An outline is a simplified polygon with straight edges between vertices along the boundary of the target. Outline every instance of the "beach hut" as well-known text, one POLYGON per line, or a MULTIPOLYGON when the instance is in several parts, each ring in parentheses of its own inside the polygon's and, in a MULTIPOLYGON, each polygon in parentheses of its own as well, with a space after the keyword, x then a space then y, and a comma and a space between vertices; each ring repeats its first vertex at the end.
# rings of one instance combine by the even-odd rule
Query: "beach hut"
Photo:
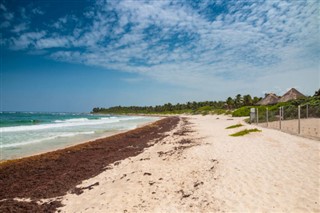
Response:
POLYGON ((272 93, 267 93, 266 95, 265 93, 265 98, 264 98, 258 102, 257 101, 257 105, 270 105, 278 103, 279 98, 276 94, 272 93))
POLYGON ((279 100, 279 102, 286 102, 291 100, 295 100, 300 98, 304 98, 307 97, 294 88, 292 88, 282 96, 279 100))

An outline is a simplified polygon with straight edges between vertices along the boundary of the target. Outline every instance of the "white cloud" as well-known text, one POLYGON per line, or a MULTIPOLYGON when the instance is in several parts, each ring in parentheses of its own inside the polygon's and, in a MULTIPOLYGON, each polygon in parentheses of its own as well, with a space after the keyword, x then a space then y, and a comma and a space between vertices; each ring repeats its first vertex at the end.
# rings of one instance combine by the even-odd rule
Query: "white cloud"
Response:
POLYGON ((44 10, 43 12, 40 8, 34 8, 33 10, 32 8, 32 13, 36 15, 43 15, 44 14, 44 10))
POLYGON ((4 11, 7 11, 7 8, 2 4, 0 4, 0 9, 4 11))
POLYGON ((28 28, 28 27, 27 23, 21 23, 15 26, 14 27, 11 31, 15 33, 19 33, 18 34, 22 32, 23 31, 27 30, 28 28))
POLYGON ((28 15, 30 14, 27 15, 27 11, 26 8, 20 8, 20 15, 23 20, 26 20, 30 18, 28 15))
POLYGON ((67 48, 69 44, 70 43, 68 39, 63 37, 61 37, 63 38, 57 37, 55 38, 42 38, 36 41, 35 46, 36 49, 45 49, 49 48, 60 47, 67 48))
POLYGON ((66 15, 65 17, 59 18, 58 21, 57 21, 52 25, 53 27, 58 29, 62 29, 65 24, 67 23, 67 19, 68 19, 66 15))
POLYGON ((14 14, 9 12, 5 12, 3 15, 5 19, 10 21, 11 20, 14 18, 14 14))
MULTIPOLYGON (((231 2, 214 2, 220 7, 225 6, 225 10, 216 13, 214 18, 208 17, 211 1, 203 1, 196 10, 187 4, 183 4, 179 1, 129 1, 111 2, 99 1, 96 7, 84 12, 84 17, 66 16, 62 17, 52 25, 56 30, 52 32, 48 29, 45 36, 37 38, 25 36, 33 32, 28 32, 11 39, 13 47, 20 49, 46 49, 55 47, 60 50, 51 52, 52 59, 103 67, 108 69, 139 73, 143 76, 173 84, 177 84, 202 90, 211 90, 213 84, 223 88, 223 85, 239 85, 238 89, 247 89, 248 85, 256 85, 248 82, 258 82, 268 76, 276 76, 281 72, 288 76, 292 73, 304 72, 315 73, 319 67, 319 28, 318 17, 319 9, 317 1, 285 1, 245 2, 241 1, 231 2), (69 21, 75 25, 74 29, 64 28, 69 21), (85 19, 81 25, 80 18, 85 19)), ((312 87, 306 83, 305 87, 312 87)), ((304 75, 301 79, 307 79, 304 75)), ((291 82, 287 79, 286 84, 291 82)))
POLYGON ((46 33, 43 31, 39 32, 35 32, 25 33, 18 37, 19 38, 14 38, 10 39, 11 47, 11 49, 16 50, 26 49, 31 46, 34 46, 35 42, 39 39, 40 39, 45 36, 46 33))

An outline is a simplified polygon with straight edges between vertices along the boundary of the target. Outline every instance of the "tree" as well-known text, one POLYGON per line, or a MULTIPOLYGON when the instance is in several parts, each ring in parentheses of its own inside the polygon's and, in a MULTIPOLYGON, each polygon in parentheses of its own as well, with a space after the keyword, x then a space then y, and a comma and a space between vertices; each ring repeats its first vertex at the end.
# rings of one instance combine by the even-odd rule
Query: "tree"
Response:
POLYGON ((228 97, 226 101, 227 105, 228 105, 228 109, 232 109, 234 106, 234 102, 232 98, 230 97, 228 97))
POLYGON ((252 97, 248 94, 249 95, 244 95, 243 98, 243 105, 246 106, 251 106, 252 104, 252 97))
POLYGON ((96 113, 102 110, 102 108, 96 107, 94 108, 93 108, 92 112, 96 113))
POLYGON ((198 103, 194 101, 192 103, 192 108, 191 106, 192 110, 196 110, 198 107, 198 103))
POLYGON ((243 101, 242 98, 241 94, 237 94, 234 101, 236 107, 241 107, 243 101))
POLYGON ((320 89, 316 90, 318 91, 315 91, 314 97, 316 97, 320 96, 320 89))
POLYGON ((262 99, 255 96, 252 101, 252 103, 253 105, 257 103, 257 102, 261 100, 262 99))
POLYGON ((166 103, 168 104, 164 104, 163 109, 164 107, 164 111, 172 111, 173 107, 171 103, 166 103))

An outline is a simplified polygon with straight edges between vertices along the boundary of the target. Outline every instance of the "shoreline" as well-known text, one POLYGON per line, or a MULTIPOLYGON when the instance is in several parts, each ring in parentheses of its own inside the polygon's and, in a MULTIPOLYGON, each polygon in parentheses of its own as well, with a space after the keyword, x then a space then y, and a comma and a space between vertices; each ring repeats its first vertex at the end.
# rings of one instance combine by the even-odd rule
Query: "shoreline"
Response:
MULTIPOLYGON (((76 186, 84 180, 97 175, 106 170, 108 166, 116 162, 139 154, 146 148, 153 145, 148 142, 164 137, 161 135, 176 126, 180 119, 177 117, 169 117, 156 121, 135 129, 104 138, 62 149, 20 159, 10 160, 0 163, 0 202, 0 208, 5 207, 8 209, 13 208, 17 203, 12 199, 17 198, 30 198, 35 201, 42 199, 51 198, 64 195, 68 191, 72 190, 76 191, 76 186)), ((23 202, 27 209, 31 206, 39 209, 39 205, 31 202, 23 202)), ((59 206, 60 204, 54 204, 59 206)))
MULTIPOLYGON (((16 157, 4 158, 0 158, 0 164, 7 161, 20 159, 37 155, 43 154, 54 151, 61 150, 71 147, 85 143, 89 143, 90 142, 108 137, 122 133, 135 129, 143 127, 148 125, 161 119, 161 117, 158 117, 158 119, 153 121, 149 121, 145 123, 141 124, 136 124, 138 125, 134 128, 125 130, 118 130, 112 131, 105 133, 102 135, 94 137, 90 139, 81 139, 74 141, 70 141, 64 146, 53 148, 52 147, 44 148, 43 150, 35 152, 31 154, 22 154, 16 157)), ((155 116, 149 116, 152 117, 157 117, 155 116)), ((27 146, 31 146, 29 145, 24 145, 27 146)))
POLYGON ((178 116, 183 114, 148 114, 140 113, 142 114, 138 113, 131 113, 117 114, 101 113, 92 113, 90 114, 97 115, 109 115, 113 116, 111 115, 118 116, 139 116, 154 117, 163 117, 178 116))

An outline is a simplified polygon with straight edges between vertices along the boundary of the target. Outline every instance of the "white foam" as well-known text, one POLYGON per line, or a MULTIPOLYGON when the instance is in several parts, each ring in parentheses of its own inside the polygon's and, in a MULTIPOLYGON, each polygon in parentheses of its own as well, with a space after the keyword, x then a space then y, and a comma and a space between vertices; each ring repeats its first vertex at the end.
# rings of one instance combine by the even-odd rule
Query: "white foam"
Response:
POLYGON ((116 118, 100 119, 96 119, 90 120, 86 118, 80 118, 78 119, 58 120, 55 121, 55 123, 49 124, 42 124, 36 125, 8 127, 4 127, 0 128, 0 133, 7 132, 12 132, 31 131, 40 130, 54 128, 71 127, 76 126, 95 125, 99 125, 118 122, 123 119, 116 118))
POLYGON ((129 120, 146 119, 144 118, 146 117, 136 116, 132 116, 128 117, 123 117, 117 118, 124 121, 129 120))
POLYGON ((77 119, 72 119, 60 120, 56 120, 53 122, 58 123, 76 123, 88 121, 90 120, 86 118, 75 118, 77 119))
POLYGON ((18 143, 14 143, 1 145, 2 148, 7 148, 21 146, 28 145, 36 143, 39 143, 44 141, 51 140, 59 138, 68 137, 72 137, 78 135, 89 134, 93 134, 96 132, 92 131, 87 131, 89 132, 78 132, 62 133, 54 136, 42 138, 40 139, 32 140, 18 143))

